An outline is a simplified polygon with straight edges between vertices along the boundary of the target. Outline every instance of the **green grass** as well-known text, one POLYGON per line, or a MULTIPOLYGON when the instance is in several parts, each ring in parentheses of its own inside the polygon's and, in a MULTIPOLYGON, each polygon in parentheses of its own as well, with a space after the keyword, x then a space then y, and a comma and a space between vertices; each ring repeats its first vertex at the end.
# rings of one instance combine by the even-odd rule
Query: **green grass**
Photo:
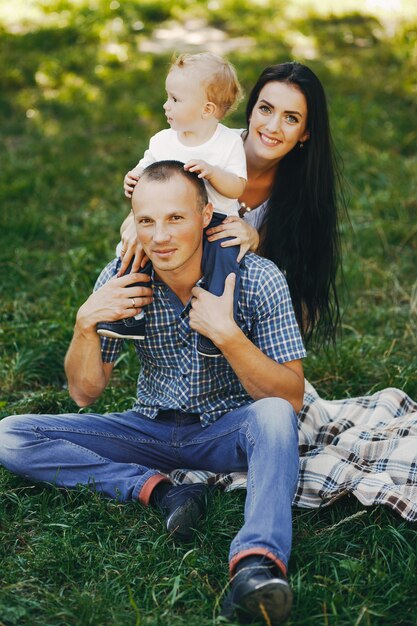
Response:
MULTIPOLYGON (((343 157, 350 218, 343 223, 344 281, 342 291, 343 333, 334 351, 312 350, 305 364, 306 375, 325 397, 355 396, 393 385, 417 397, 416 267, 417 227, 417 146, 415 89, 417 29, 416 11, 407 5, 408 20, 398 20, 394 10, 379 16, 359 12, 358 2, 339 1, 337 14, 315 11, 319 3, 297 0, 292 3, 225 0, 213 4, 209 14, 203 1, 95 1, 35 0, 0 4, 0 140, 3 148, 0 172, 0 268, 1 278, 0 337, 0 416, 29 412, 61 412, 76 409, 66 392, 63 362, 77 309, 87 295, 101 267, 112 256, 120 222, 129 209, 122 196, 122 176, 136 161, 151 135, 163 125, 164 79, 171 52, 156 55, 138 50, 163 20, 205 16, 211 26, 222 29, 232 38, 251 35, 254 46, 242 45, 229 54, 247 92, 264 65, 294 58, 307 62, 320 76, 328 94, 336 145, 343 157)), ((165 535, 159 515, 135 505, 106 501, 83 490, 67 493, 26 482, 0 469, 0 625, 55 626, 212 625, 226 585, 228 544, 242 521, 244 493, 217 494, 195 542, 179 548, 165 535)), ((382 508, 366 509, 350 498, 321 511, 294 511, 294 549, 290 565, 295 602, 291 625, 416 625, 416 529, 382 508)), ((93 408, 98 411, 129 408, 134 397, 137 368, 133 351, 124 352, 110 386, 93 408)), ((243 106, 228 119, 229 125, 243 125, 243 106)))

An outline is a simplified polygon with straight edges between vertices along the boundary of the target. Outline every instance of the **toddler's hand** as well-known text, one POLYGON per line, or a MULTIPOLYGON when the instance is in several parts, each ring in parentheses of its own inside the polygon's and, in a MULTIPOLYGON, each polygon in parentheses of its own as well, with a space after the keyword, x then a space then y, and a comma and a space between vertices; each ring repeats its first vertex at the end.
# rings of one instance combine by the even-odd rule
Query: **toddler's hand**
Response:
POLYGON ((124 193, 127 198, 131 198, 134 189, 140 177, 138 173, 134 170, 130 170, 126 175, 124 179, 124 193))
POLYGON ((136 230, 135 224, 133 219, 127 219, 124 223, 121 235, 122 248, 121 253, 122 264, 118 273, 118 276, 122 276, 128 267, 133 258, 131 272, 137 272, 146 265, 148 258, 138 240, 136 230))
POLYGON ((213 166, 202 160, 195 160, 197 159, 188 161, 184 166, 184 169, 188 171, 198 173, 198 178, 204 178, 208 180, 213 176, 214 170, 213 166))

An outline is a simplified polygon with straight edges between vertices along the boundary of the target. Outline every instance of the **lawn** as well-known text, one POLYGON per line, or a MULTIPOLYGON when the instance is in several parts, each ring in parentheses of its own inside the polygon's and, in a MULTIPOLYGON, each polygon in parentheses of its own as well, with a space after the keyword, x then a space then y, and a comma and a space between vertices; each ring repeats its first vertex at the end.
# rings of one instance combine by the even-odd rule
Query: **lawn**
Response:
MULTIPOLYGON (((393 385, 417 398, 417 131, 416 127, 417 11, 412 2, 341 1, 225 0, 135 0, 17 0, 0 3, 0 110, 1 114, 0 223, 1 322, 0 331, 0 418, 13 413, 75 411, 66 389, 63 362, 78 306, 83 302, 102 266, 113 256, 120 224, 129 209, 122 192, 123 174, 136 163, 151 135, 163 126, 164 79, 172 51, 212 49, 226 54, 234 64, 247 94, 264 65, 295 58, 308 64, 319 75, 328 93, 334 139, 344 163, 345 190, 350 218, 342 221, 344 274, 340 278, 344 328, 334 350, 311 346, 305 364, 306 376, 327 399, 366 394, 393 385)), ((216 494, 195 542, 186 547, 175 546, 157 514, 135 505, 106 501, 81 489, 68 494, 24 481, 0 468, 0 625, 55 626, 207 626, 214 623, 228 578, 226 562, 229 542, 242 521, 244 493, 216 494)), ((294 550, 289 569, 296 598, 291 625, 417 625, 417 553, 416 528, 380 507, 368 509, 346 498, 327 510, 294 510, 294 550)), ((133 350, 124 351, 111 385, 92 409, 98 412, 131 407, 138 372, 133 350)), ((227 119, 229 126, 243 126, 244 105, 227 119)))

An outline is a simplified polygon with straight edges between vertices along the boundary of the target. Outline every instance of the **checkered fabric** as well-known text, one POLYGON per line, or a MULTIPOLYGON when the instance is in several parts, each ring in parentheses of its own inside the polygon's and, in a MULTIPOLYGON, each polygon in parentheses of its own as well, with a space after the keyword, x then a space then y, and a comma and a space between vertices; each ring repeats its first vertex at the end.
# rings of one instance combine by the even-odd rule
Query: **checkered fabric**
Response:
MULTIPOLYGON (((293 504, 302 508, 316 508, 329 505, 344 495, 352 494, 364 505, 386 505, 408 521, 417 521, 417 403, 399 389, 388 388, 369 396, 330 401, 322 399, 311 384, 307 382, 303 408, 299 415, 299 433, 300 469, 298 485, 293 504)), ((246 487, 246 474, 240 473, 217 475, 207 472, 176 470, 170 475, 175 483, 205 481, 219 484, 230 490, 246 487)))
MULTIPOLYGON (((293 504, 301 508, 317 508, 331 504, 344 495, 353 494, 364 505, 384 504, 409 521, 417 521, 417 403, 399 389, 389 388, 367 396, 342 400, 323 400, 307 380, 303 408, 299 414, 299 433, 300 469, 298 485, 293 504)), ((176 470, 170 475, 175 483, 206 481, 222 485, 227 490, 246 488, 246 473, 216 474, 186 470, 176 470)))
MULTIPOLYGON (((175 409, 199 415, 203 427, 209 425, 223 414, 252 401, 231 367, 224 357, 210 358, 199 355, 196 349, 198 334, 189 327, 189 315, 190 303, 184 306, 177 297, 165 284, 154 280, 154 301, 145 309, 146 325, 146 340, 134 342, 141 366, 137 389, 137 400, 134 409, 150 418, 155 418, 160 409, 175 409)), ((286 281, 283 275, 272 262, 250 253, 245 256, 241 269, 241 285, 237 323, 250 340, 265 354, 278 363, 282 363, 303 358, 306 354, 295 318, 286 281)), ((101 338, 103 362, 114 362, 119 355, 123 340, 107 338, 101 338)), ((113 276, 119 267, 115 259, 102 272, 96 284, 96 290, 113 276)))

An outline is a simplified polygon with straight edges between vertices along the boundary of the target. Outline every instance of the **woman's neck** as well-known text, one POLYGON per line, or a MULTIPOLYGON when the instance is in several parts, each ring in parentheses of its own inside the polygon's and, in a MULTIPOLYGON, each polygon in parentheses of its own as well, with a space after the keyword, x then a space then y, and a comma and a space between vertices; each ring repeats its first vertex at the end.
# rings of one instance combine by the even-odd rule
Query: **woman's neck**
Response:
POLYGON ((272 190, 277 170, 279 165, 279 161, 262 159, 252 151, 250 142, 243 137, 244 141, 247 164, 247 183, 244 194, 238 199, 249 207, 255 208, 261 204, 269 198, 272 190))
POLYGON ((248 181, 244 192, 240 198, 239 197, 240 202, 245 203, 247 207, 256 208, 269 198, 271 194, 278 165, 277 163, 272 165, 271 162, 264 163, 254 162, 249 159, 247 161, 247 179, 248 181))

